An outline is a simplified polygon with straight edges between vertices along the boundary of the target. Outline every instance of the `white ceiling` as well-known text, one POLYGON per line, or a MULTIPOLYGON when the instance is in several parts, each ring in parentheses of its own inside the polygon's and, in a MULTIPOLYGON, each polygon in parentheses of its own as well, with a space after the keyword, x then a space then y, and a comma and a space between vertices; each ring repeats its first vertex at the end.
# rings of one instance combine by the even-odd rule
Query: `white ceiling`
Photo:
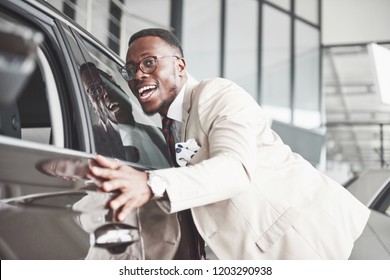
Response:
POLYGON ((349 44, 353 43, 390 41, 390 19, 389 15, 390 11, 390 0, 322 0, 321 28, 322 30, 322 43, 327 46, 332 45, 349 44))

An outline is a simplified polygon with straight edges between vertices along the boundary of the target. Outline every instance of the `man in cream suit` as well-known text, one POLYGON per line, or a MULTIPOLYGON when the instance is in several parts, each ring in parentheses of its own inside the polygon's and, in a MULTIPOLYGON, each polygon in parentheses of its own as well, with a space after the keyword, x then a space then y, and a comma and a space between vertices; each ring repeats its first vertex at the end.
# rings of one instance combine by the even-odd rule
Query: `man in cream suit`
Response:
MULTIPOLYGON (((146 29, 134 34, 130 40, 126 63, 121 72, 147 114, 159 113, 163 117, 167 116, 173 119, 179 143, 194 138, 200 148, 191 159, 187 166, 146 172, 138 171, 120 162, 100 156, 96 156, 95 165, 91 166, 90 176, 104 179, 102 186, 103 191, 120 190, 121 194, 109 204, 112 209, 121 208, 117 218, 122 221, 135 207, 139 207, 156 198, 172 224, 160 234, 174 239, 178 237, 189 246, 193 245, 180 232, 176 219, 172 220, 176 213, 189 209, 198 233, 219 259, 347 259, 369 216, 369 210, 340 185, 317 170, 300 156, 291 150, 268 125, 264 112, 248 93, 231 81, 219 78, 207 80, 197 83, 188 81, 182 50, 178 41, 170 32, 160 29, 146 29)), ((173 258, 180 245, 177 241, 166 255, 150 255, 150 258, 173 258)))

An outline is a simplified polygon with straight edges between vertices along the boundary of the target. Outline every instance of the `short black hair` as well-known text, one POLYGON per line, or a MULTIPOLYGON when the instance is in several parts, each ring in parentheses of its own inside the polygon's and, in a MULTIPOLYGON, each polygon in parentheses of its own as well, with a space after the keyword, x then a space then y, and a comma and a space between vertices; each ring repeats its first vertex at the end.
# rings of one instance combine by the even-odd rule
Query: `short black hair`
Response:
POLYGON ((183 57, 183 52, 180 41, 179 40, 171 31, 165 29, 157 28, 150 28, 146 29, 143 29, 137 32, 132 35, 129 41, 129 45, 135 41, 136 40, 143 37, 153 36, 158 37, 165 41, 168 44, 172 46, 177 48, 179 51, 181 56, 183 57))

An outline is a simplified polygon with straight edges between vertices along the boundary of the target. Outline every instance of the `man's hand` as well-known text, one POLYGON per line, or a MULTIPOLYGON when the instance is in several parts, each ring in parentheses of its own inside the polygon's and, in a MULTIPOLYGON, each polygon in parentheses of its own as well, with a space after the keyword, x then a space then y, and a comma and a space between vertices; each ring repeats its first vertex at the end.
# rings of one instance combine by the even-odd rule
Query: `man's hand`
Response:
POLYGON ((128 166, 122 162, 97 155, 94 161, 91 161, 89 168, 90 172, 89 177, 96 179, 101 182, 101 190, 108 192, 117 190, 121 192, 117 197, 110 201, 109 206, 112 210, 116 210, 121 207, 121 209, 117 216, 118 220, 123 221, 128 214, 137 207, 140 207, 149 201, 152 197, 152 192, 147 183, 148 176, 145 172, 137 170, 128 166))

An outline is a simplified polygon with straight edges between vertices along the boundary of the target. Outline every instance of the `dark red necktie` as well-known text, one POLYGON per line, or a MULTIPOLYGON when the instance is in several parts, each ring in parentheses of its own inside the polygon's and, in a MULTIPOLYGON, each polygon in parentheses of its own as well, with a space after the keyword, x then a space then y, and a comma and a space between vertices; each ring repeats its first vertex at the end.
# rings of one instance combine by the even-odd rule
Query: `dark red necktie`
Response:
POLYGON ((175 140, 174 135, 172 129, 173 120, 167 117, 164 117, 162 120, 162 129, 166 142, 168 146, 168 151, 171 158, 175 167, 178 167, 177 160, 176 162, 175 144, 175 140))
MULTIPOLYGON (((181 255, 186 258, 195 259, 199 260, 205 258, 205 245, 204 241, 198 232, 195 226, 190 209, 178 212, 182 233, 187 232, 189 228, 190 230, 189 234, 195 242, 195 246, 196 250, 192 253, 193 249, 189 248, 185 244, 181 244, 178 249, 188 253, 181 255)), ((167 117, 163 117, 162 122, 162 128, 165 139, 168 146, 168 151, 172 159, 174 166, 177 167, 179 166, 176 161, 175 140, 172 128, 173 120, 167 117)))

